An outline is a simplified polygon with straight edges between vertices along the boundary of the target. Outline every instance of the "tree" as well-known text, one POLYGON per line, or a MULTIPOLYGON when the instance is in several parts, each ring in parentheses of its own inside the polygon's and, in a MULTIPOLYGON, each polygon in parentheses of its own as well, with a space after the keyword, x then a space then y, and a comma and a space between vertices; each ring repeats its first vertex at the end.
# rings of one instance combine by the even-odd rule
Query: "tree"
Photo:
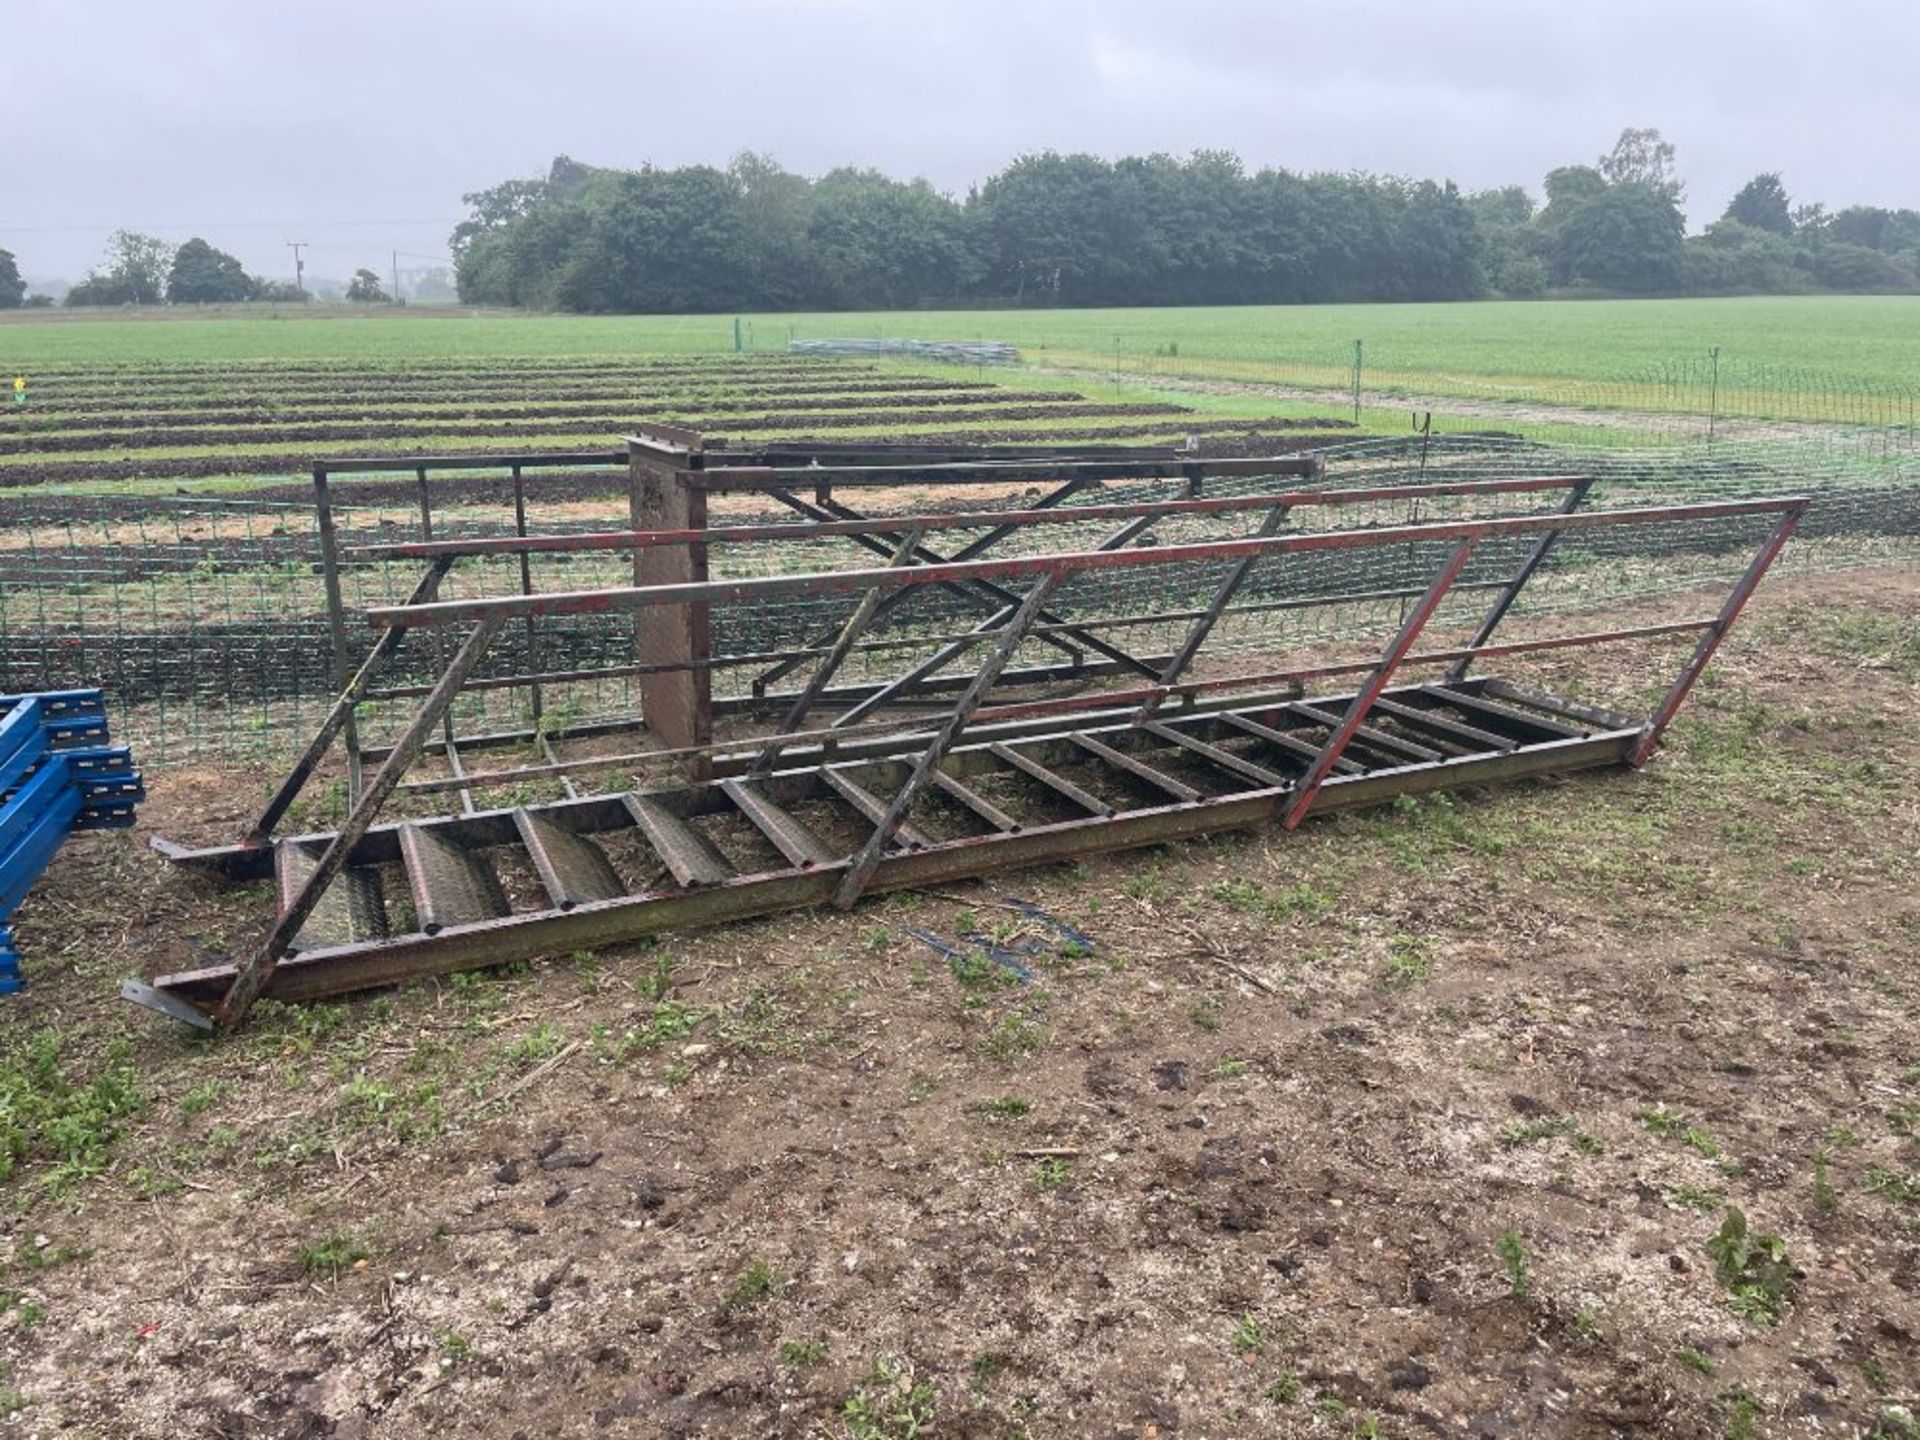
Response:
POLYGON ((1628 128, 1622 131, 1612 151, 1598 161, 1598 172, 1610 185, 1638 185, 1663 195, 1676 207, 1684 200, 1684 185, 1674 175, 1675 147, 1664 139, 1657 128, 1628 128))
POLYGON ((216 303, 244 301, 252 297, 252 284, 238 259, 213 247, 203 239, 196 237, 184 243, 174 255, 167 284, 167 297, 170 303, 216 303))
POLYGON ((173 254, 172 248, 160 238, 118 229, 109 238, 106 255, 108 266, 107 274, 125 288, 131 298, 130 303, 151 305, 162 303, 173 254))
POLYGON ((1755 176, 1734 195, 1722 219, 1785 237, 1793 234, 1793 222, 1791 202, 1778 172, 1767 172, 1755 176))
POLYGON ((377 273, 367 268, 360 268, 354 273, 345 295, 346 300, 351 303, 382 304, 392 303, 391 297, 384 291, 377 273))
POLYGON ((15 256, 7 250, 0 249, 0 309, 18 308, 25 302, 26 286, 19 272, 15 256))
POLYGON ((109 236, 104 268, 96 268, 80 283, 69 289, 65 302, 68 306, 157 304, 163 301, 174 251, 161 239, 120 229, 109 236))

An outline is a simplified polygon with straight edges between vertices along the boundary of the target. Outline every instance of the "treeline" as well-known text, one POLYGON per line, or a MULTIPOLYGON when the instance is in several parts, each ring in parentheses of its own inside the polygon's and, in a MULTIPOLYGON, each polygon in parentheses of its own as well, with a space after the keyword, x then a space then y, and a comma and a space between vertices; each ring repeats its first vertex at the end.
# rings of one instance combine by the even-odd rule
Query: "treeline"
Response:
POLYGON ((1520 185, 1464 195, 1451 184, 1360 174, 1248 173, 1233 154, 1203 151, 1188 159, 1044 154, 1022 157, 961 199, 871 170, 840 169, 811 180, 749 153, 726 167, 617 170, 556 158, 548 174, 465 196, 471 214, 452 235, 462 301, 593 313, 1028 305, 1096 306, 1447 300, 1556 293, 1699 294, 1915 290, 1920 267, 1920 212, 1857 207, 1829 216, 1820 206, 1793 206, 1777 174, 1758 175, 1704 233, 1688 238, 1673 150, 1654 130, 1628 130, 1596 165, 1563 167, 1546 176, 1544 205, 1520 185))
MULTIPOLYGON (((254 302, 303 303, 312 297, 297 284, 247 274, 240 259, 195 236, 177 247, 159 238, 121 229, 110 236, 103 260, 83 280, 69 288, 61 304, 71 307, 254 302)), ((28 294, 14 255, 0 249, 0 309, 52 306, 51 296, 28 294)), ((392 303, 374 270, 358 269, 343 295, 348 302, 377 304, 392 303)))

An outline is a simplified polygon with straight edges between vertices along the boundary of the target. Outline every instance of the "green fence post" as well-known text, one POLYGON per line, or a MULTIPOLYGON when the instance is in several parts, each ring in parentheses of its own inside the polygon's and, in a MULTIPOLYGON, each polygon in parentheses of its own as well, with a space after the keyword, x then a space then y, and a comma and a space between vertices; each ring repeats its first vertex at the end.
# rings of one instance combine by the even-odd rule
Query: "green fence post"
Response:
POLYGON ((741 318, 735 317, 733 324, 734 352, 739 353, 744 350, 743 324, 741 318))

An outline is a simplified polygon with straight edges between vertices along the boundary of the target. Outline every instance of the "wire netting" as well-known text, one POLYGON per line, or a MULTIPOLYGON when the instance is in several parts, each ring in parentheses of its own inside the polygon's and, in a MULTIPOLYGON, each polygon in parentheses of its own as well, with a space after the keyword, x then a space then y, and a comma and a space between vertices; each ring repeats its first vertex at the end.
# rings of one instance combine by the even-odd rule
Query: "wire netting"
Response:
MULTIPOLYGON (((283 756, 303 742, 334 692, 333 661, 313 506, 199 497, 47 497, 0 501, 0 692, 99 685, 147 764, 283 756)), ((1907 447, 1869 447, 1801 437, 1661 449, 1584 446, 1470 433, 1363 441, 1326 450, 1320 488, 1578 474, 1596 477, 1585 509, 1803 493, 1815 503, 1781 565, 1790 573, 1914 562, 1920 555, 1920 457, 1907 447)), ((1382 635, 1438 568, 1445 544, 1431 542, 1298 554, 1262 561, 1207 644, 1202 673, 1225 673, 1276 657, 1339 656, 1382 635)), ((1746 565, 1764 525, 1751 518, 1621 528, 1566 538, 1528 589, 1515 617, 1597 610, 1731 580, 1746 565)), ((1098 637, 1148 659, 1169 653, 1219 585, 1229 561, 1086 572, 1068 581, 1012 662, 1014 669, 1102 659, 1079 630, 1099 620, 1098 637)), ((634 661, 631 616, 568 616, 508 627, 487 663, 486 676, 558 671, 581 676, 542 687, 542 724, 559 729, 581 718, 639 714, 634 661)), ((775 692, 800 685, 858 597, 798 596, 712 609, 715 694, 740 694, 795 648, 813 653, 765 683, 775 692)), ((999 613, 1027 582, 1012 582, 1006 592, 921 586, 878 619, 835 682, 851 686, 896 675, 999 613)), ((349 663, 362 659, 376 636, 361 612, 407 598, 421 563, 352 558, 354 546, 418 537, 419 515, 407 501, 369 487, 336 486, 349 663)), ((627 520, 624 470, 527 479, 528 530, 549 534, 620 528, 627 520)), ((1562 497, 1548 493, 1492 498, 1423 494, 1411 501, 1295 509, 1288 531, 1544 512, 1562 497)), ((715 578, 880 567, 891 543, 827 538, 709 547, 715 578)), ((996 490, 843 495, 869 515, 1027 508, 1046 494, 1042 487, 1005 484, 996 490)), ((1465 625, 1522 559, 1531 541, 1513 536, 1479 546, 1435 628, 1465 625)), ((631 584, 630 555, 536 556, 529 579, 541 591, 631 584)), ((1110 518, 1023 529, 986 552, 994 556, 1097 549, 1121 528, 1110 518)), ((512 504, 496 485, 435 511, 436 538, 511 534, 512 504)), ((1126 544, 1170 546, 1255 533, 1264 511, 1165 519, 1126 544)), ((480 686, 461 697, 455 723, 467 733, 532 724, 527 691, 480 686)), ((462 561, 443 588, 447 599, 517 592, 522 582, 517 558, 462 561)), ((456 637, 414 635, 379 684, 390 689, 430 684, 456 637)), ((800 518, 764 496, 732 496, 715 504, 714 525, 800 518)), ((1069 504, 1179 498, 1178 484, 1115 481, 1069 504)), ((364 734, 374 743, 396 731, 416 701, 404 693, 366 707, 364 734)), ((1290 475, 1209 480, 1209 496, 1311 488, 1290 475)), ((925 546, 951 556, 985 531, 930 532, 925 546)), ((940 675, 970 674, 978 644, 959 650, 940 675)))

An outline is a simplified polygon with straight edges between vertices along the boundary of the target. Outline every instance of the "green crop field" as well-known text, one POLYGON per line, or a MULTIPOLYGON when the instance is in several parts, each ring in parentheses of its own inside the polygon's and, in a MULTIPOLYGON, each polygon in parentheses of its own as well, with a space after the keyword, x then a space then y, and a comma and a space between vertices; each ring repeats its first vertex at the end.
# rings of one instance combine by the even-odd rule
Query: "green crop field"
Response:
MULTIPOLYGON (((1469 304, 850 313, 742 317, 742 336, 760 349, 784 347, 789 337, 866 336, 1007 340, 1033 353, 1093 363, 1173 352, 1180 359, 1319 368, 1334 376, 1347 364, 1356 338, 1365 342, 1368 371, 1380 377, 1529 381, 1615 378, 1720 347, 1726 357, 1747 365, 1811 367, 1866 380, 1920 386, 1920 296, 1849 296, 1676 300, 1499 302, 1469 304)), ((0 324, 0 369, 125 362, 351 359, 364 362, 723 352, 735 344, 732 316, 595 317, 422 311, 414 311, 122 316, 15 313, 0 324)))

